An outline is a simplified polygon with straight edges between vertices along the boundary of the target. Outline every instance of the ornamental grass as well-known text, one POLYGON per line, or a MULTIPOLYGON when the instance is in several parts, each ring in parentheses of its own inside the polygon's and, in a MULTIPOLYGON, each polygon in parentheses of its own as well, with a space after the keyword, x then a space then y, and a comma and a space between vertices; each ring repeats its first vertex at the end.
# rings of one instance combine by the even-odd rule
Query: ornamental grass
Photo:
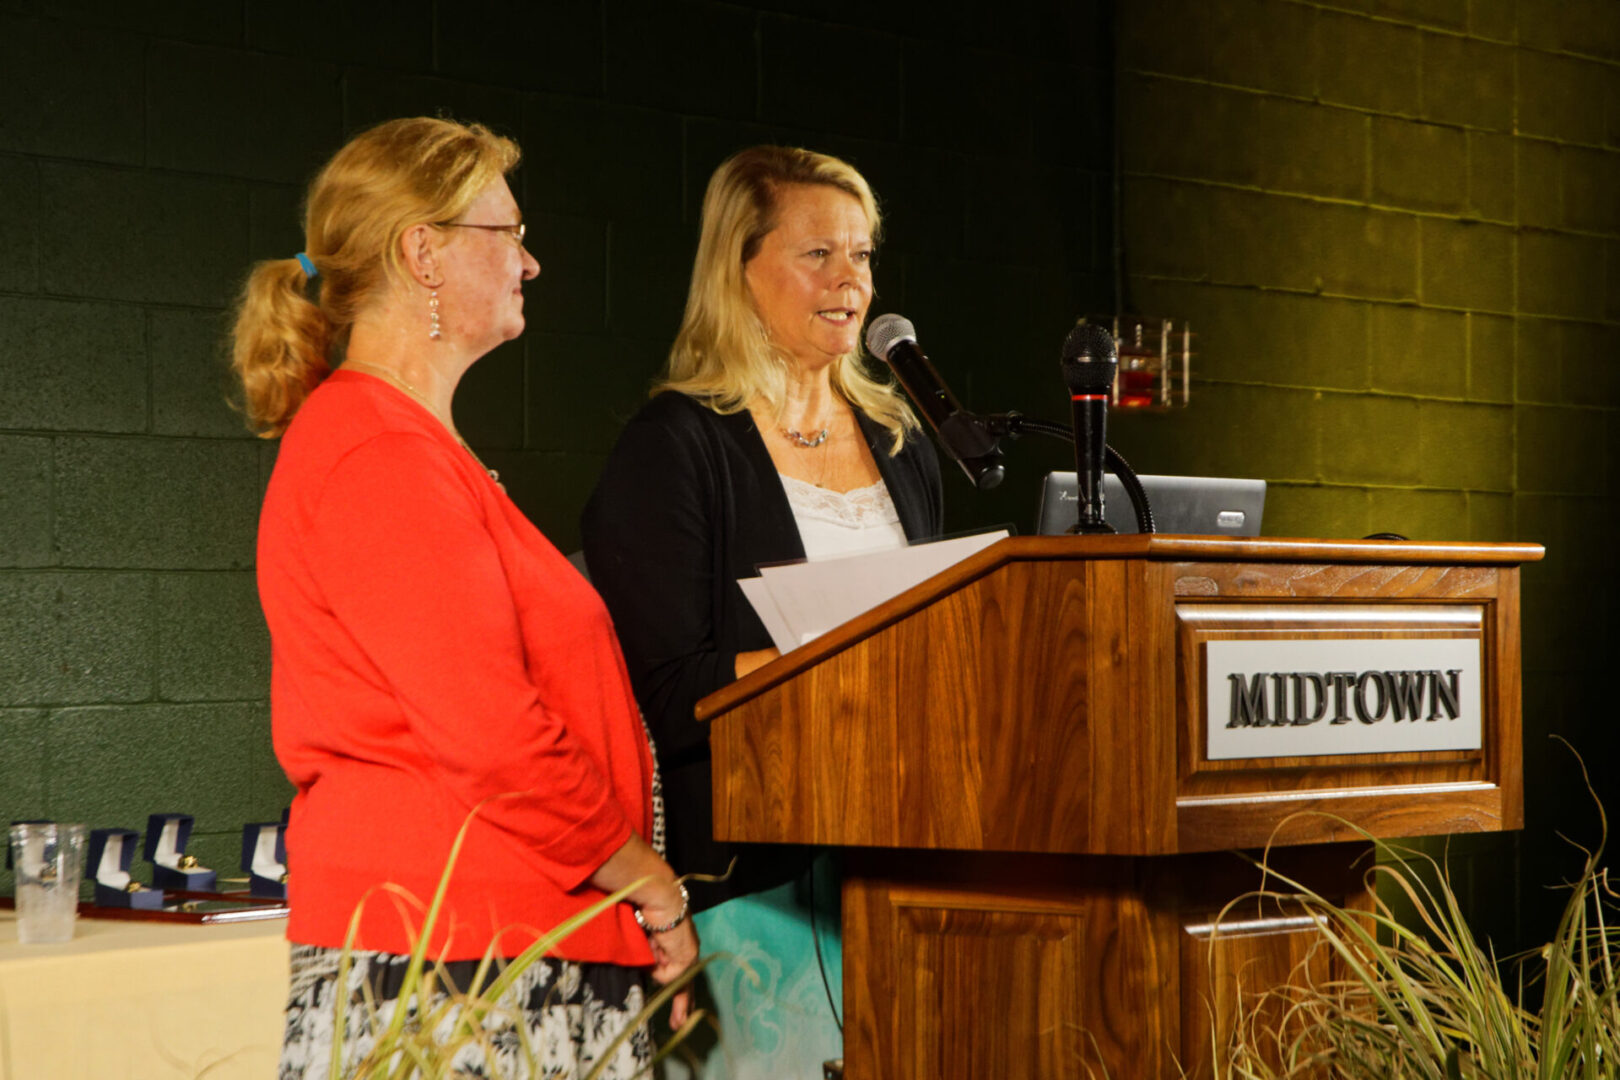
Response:
POLYGON ((1549 942, 1539 948, 1501 959, 1469 929, 1442 863, 1418 851, 1377 843, 1378 863, 1368 871, 1381 893, 1406 900, 1412 914, 1403 919, 1381 898, 1371 912, 1344 909, 1259 861, 1263 888, 1229 905, 1225 913, 1254 900, 1287 904, 1316 920, 1315 954, 1296 967, 1292 985, 1239 996, 1238 1017, 1223 1044, 1216 1040, 1212 1074, 1220 1080, 1477 1080, 1591 1080, 1620 1077, 1620 1011, 1615 978, 1620 942, 1614 920, 1616 894, 1601 863, 1608 827, 1600 804, 1601 839, 1594 850, 1579 847, 1584 864, 1549 942), (1315 975, 1331 969, 1333 979, 1315 975))

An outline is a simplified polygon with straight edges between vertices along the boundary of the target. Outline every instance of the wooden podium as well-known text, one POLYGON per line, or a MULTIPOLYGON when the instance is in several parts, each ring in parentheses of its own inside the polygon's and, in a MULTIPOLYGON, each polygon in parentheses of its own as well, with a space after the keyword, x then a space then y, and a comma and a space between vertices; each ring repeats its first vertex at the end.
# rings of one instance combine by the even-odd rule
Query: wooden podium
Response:
POLYGON ((1542 557, 1540 546, 1139 536, 1009 538, 701 701, 696 715, 711 722, 716 836, 733 841, 806 843, 844 848, 843 924, 846 1075, 852 1078, 1081 1077, 1100 1060, 1114 1077, 1166 1077, 1210 1060, 1211 1023, 1223 1023, 1238 979, 1246 992, 1286 978, 1312 935, 1308 920, 1251 906, 1214 921, 1226 902, 1259 885, 1259 873, 1228 850, 1280 845, 1273 859, 1327 897, 1363 906, 1366 843, 1339 818, 1384 838, 1522 827, 1518 564, 1542 557), (1260 667, 1220 679, 1212 666, 1234 655, 1260 667), (1377 658, 1411 654, 1416 671, 1391 670, 1377 658), (1251 747, 1294 750, 1216 750, 1213 737, 1251 747), (1418 750, 1407 739, 1462 743, 1418 750))

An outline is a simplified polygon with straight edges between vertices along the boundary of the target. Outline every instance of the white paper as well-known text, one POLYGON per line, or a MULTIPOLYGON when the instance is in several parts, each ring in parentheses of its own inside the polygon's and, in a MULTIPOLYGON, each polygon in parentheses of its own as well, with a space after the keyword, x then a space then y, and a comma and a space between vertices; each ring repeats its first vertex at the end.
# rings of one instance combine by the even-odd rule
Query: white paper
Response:
POLYGON ((1004 529, 992 532, 823 560, 762 568, 761 577, 738 582, 778 647, 785 653, 856 617, 1008 536, 1004 529))
POLYGON ((780 613, 762 577, 738 579, 741 590, 760 618, 775 647, 781 652, 785 653, 796 647, 798 643, 780 613))

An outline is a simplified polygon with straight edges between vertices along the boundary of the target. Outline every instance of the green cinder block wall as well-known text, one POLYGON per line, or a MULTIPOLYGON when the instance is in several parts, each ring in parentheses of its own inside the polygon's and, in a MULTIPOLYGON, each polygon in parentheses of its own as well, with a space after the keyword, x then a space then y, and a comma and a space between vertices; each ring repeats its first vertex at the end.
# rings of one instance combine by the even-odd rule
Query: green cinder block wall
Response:
POLYGON ((1193 407, 1185 414, 1121 418, 1113 441, 1144 470, 1257 475, 1271 481, 1266 530, 1274 535, 1357 536, 1384 530, 1429 540, 1538 540, 1548 557, 1522 575, 1527 831, 1451 845, 1456 879, 1477 918, 1502 946, 1545 940, 1560 895, 1547 890, 1579 869, 1576 855, 1554 832, 1595 843, 1599 821, 1569 753, 1548 738, 1559 733, 1586 757, 1611 812, 1620 804, 1620 785, 1610 778, 1616 711, 1604 677, 1616 647, 1614 551, 1620 394, 1620 7, 1558 0, 1135 0, 1120 5, 1118 74, 1127 294, 1136 310, 1191 319, 1200 336, 1193 407))
MULTIPOLYGON (((224 314, 251 261, 299 251, 298 201, 309 174, 353 131, 387 118, 427 113, 479 120, 519 140, 527 156, 514 182, 544 274, 528 289, 529 332, 478 363, 457 396, 458 424, 527 512, 564 551, 577 547, 577 516, 622 422, 641 404, 679 322, 706 176, 731 151, 761 141, 788 141, 849 157, 883 197, 887 229, 876 310, 908 313, 963 397, 998 406, 1062 405, 1056 350, 1075 314, 1106 307, 1113 291, 1109 257, 1113 9, 1104 1, 1005 4, 989 24, 948 4, 813 11, 793 0, 748 4, 684 0, 477 0, 291 5, 263 2, 118 5, 87 1, 0 0, 0 786, 0 820, 41 816, 139 828, 153 810, 196 814, 195 848, 208 865, 233 869, 243 822, 276 818, 291 794, 272 756, 267 705, 269 649, 253 581, 257 508, 277 447, 250 437, 225 403, 224 314)), ((980 505, 958 477, 951 498, 959 525, 1031 514, 1033 464, 1018 496, 980 505)))

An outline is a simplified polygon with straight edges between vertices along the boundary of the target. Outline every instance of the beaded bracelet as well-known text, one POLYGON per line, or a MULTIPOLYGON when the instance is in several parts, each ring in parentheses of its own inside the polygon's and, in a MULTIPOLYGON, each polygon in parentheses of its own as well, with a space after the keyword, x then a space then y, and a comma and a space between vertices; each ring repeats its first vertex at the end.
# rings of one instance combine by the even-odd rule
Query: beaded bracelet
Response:
POLYGON ((659 934, 668 932, 678 927, 686 921, 689 915, 689 895, 684 883, 676 881, 682 900, 682 906, 680 911, 674 919, 665 925, 657 926, 649 925, 639 908, 633 908, 633 915, 639 926, 648 934, 659 934))

